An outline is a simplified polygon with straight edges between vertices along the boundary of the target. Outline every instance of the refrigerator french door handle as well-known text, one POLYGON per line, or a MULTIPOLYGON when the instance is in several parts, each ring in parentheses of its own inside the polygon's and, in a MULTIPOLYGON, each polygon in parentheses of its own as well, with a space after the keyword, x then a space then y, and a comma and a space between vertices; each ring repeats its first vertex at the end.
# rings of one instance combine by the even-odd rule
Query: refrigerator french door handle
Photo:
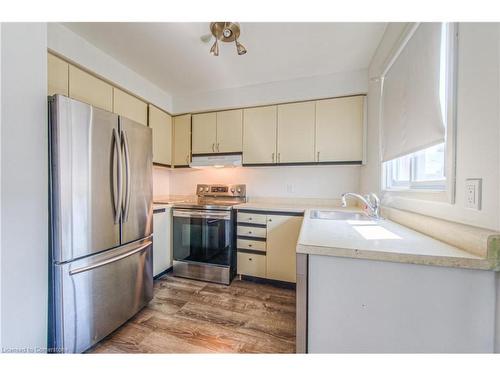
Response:
POLYGON ((104 261, 98 263, 83 267, 75 269, 70 271, 69 274, 71 276, 97 268, 117 261, 123 259, 139 252, 149 247, 152 243, 152 241, 148 241, 139 247, 128 252, 104 261))
POLYGON ((126 187, 123 205, 123 222, 127 222, 128 218, 130 202, 131 187, 130 164, 130 157, 128 140, 127 133, 123 130, 121 130, 122 143, 124 151, 125 163, 125 181, 126 187))
POLYGON ((114 152, 117 162, 117 177, 115 182, 112 178, 112 186, 113 196, 114 202, 115 216, 114 220, 115 224, 119 223, 121 212, 121 204, 123 191, 122 186, 122 160, 120 148, 120 140, 118 132, 114 127, 113 132, 114 152), (116 190, 117 192, 117 196, 114 196, 116 190))

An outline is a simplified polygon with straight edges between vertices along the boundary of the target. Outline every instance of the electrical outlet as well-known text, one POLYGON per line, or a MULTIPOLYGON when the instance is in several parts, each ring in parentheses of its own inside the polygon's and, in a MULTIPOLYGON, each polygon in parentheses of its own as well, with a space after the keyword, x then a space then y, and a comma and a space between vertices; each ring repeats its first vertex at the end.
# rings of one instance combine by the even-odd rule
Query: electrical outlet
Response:
POLYGON ((482 179, 466 179, 465 186, 465 207, 477 210, 481 210, 481 197, 482 183, 482 179))

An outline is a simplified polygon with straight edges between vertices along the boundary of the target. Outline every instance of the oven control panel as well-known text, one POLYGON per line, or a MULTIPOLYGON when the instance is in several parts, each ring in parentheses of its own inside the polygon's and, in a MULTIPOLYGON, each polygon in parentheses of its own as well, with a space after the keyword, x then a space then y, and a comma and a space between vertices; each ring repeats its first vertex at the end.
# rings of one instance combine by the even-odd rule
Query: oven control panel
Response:
POLYGON ((205 196, 210 197, 246 197, 246 185, 242 184, 234 185, 224 185, 216 184, 212 185, 206 184, 197 184, 197 195, 201 197, 205 196))

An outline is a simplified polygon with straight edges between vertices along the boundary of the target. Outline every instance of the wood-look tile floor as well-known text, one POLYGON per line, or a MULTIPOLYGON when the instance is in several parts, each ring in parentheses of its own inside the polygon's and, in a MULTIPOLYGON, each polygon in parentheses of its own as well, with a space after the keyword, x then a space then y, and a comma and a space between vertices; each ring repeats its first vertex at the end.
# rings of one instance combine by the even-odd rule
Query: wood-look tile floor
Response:
POLYGON ((90 350, 89 353, 295 353, 295 291, 274 286, 236 279, 228 286, 186 279, 166 275, 154 282, 154 299, 133 318, 90 350))

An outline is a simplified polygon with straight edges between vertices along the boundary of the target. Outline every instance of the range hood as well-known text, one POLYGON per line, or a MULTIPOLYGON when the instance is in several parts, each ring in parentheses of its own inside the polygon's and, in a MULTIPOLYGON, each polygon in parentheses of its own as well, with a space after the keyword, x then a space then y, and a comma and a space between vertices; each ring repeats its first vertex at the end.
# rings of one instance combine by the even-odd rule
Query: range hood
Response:
POLYGON ((238 167, 242 165, 242 156, 241 152, 236 154, 225 154, 203 155, 193 155, 190 165, 191 168, 208 168, 213 167, 217 168, 232 167, 238 167))

